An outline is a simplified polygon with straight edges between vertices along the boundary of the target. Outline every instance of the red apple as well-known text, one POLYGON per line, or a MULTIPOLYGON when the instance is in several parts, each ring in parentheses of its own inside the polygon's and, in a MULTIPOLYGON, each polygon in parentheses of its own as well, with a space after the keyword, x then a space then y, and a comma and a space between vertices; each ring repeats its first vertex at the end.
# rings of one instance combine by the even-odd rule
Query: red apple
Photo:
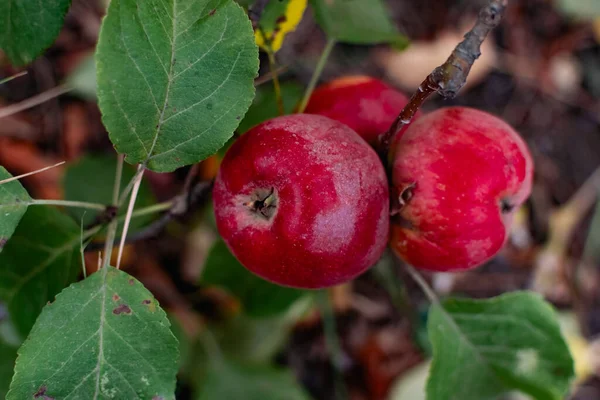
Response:
POLYGON ((335 285, 352 279, 376 263, 387 244, 389 225, 389 198, 387 181, 384 169, 376 153, 353 131, 345 125, 325 117, 315 115, 297 114, 272 119, 253 128, 234 143, 223 159, 215 184, 213 194, 214 208, 218 230, 232 252, 246 268, 267 280, 281 285, 302 288, 320 288, 335 285))
POLYGON ((305 113, 322 115, 344 123, 354 130, 373 147, 377 146, 378 136, 389 129, 392 123, 409 100, 406 96, 378 79, 366 76, 349 76, 340 78, 319 87, 314 91, 306 108, 305 113))
POLYGON ((395 199, 397 214, 392 224, 391 246, 400 257, 417 268, 439 271, 452 271, 469 269, 478 266, 495 255, 505 243, 514 212, 526 199, 531 191, 533 168, 532 158, 524 141, 508 124, 496 117, 478 110, 460 107, 453 107, 438 110, 422 117, 410 126, 396 145, 392 176, 393 185, 392 194, 395 199))

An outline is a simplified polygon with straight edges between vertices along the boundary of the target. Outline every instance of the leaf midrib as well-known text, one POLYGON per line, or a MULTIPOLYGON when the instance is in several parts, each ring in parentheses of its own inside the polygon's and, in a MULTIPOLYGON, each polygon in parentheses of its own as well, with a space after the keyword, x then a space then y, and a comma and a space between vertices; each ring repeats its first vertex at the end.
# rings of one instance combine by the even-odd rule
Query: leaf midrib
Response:
POLYGON ((144 164, 146 164, 152 156, 161 130, 164 122, 164 116, 168 103, 170 97, 171 85, 173 81, 173 73, 177 35, 177 0, 173 0, 172 15, 172 40, 170 40, 171 46, 171 55, 168 75, 167 76, 167 84, 164 103, 160 115, 156 130, 150 150, 147 155, 144 164))
POLYGON ((101 366, 104 361, 104 327, 106 315, 106 286, 106 280, 108 269, 108 267, 104 267, 102 274, 102 296, 100 318, 100 324, 98 336, 99 340, 99 346, 98 357, 96 367, 96 385, 95 389, 94 400, 97 400, 100 392, 100 384, 101 366))
MULTIPOLYGON (((494 378, 498 386, 505 387, 501 381, 498 378, 496 373, 488 362, 483 357, 477 349, 476 345, 470 341, 452 317, 440 303, 435 305, 440 311, 451 327, 455 330, 460 341, 464 343, 467 347, 471 349, 479 363, 481 365, 488 371, 489 375, 494 378)), ((433 364, 432 367, 433 370, 433 364)))

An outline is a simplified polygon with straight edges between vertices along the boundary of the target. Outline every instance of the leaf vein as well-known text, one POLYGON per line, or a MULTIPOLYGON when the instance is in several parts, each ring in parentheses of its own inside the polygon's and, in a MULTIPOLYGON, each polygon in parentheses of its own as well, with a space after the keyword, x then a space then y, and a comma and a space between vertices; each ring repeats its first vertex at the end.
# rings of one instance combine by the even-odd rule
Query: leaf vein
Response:
MULTIPOLYGON (((173 82, 173 70, 175 62, 176 32, 176 22, 177 21, 173 20, 172 27, 172 34, 173 40, 171 43, 171 57, 169 69, 169 72, 167 76, 167 85, 165 94, 165 98, 162 110, 161 110, 158 123, 151 148, 149 153, 147 153, 147 158, 146 163, 150 157, 151 157, 158 139, 161 130, 164 123, 163 118, 169 102, 172 80, 173 82)), ((173 0, 173 15, 176 15, 177 0, 173 0)))
POLYGON ((40 347, 40 349, 30 360, 30 361, 24 369, 26 369, 30 367, 41 353, 42 351, 46 349, 46 344, 51 340, 59 333, 64 333, 63 328, 69 324, 72 320, 76 319, 95 298, 100 294, 101 290, 98 290, 80 309, 72 318, 64 322, 64 324, 45 340, 40 347))
POLYGON ((153 370, 156 375, 159 375, 158 371, 155 368, 145 357, 145 356, 136 349, 115 330, 110 324, 106 323, 106 326, 125 344, 132 350, 141 357, 144 362, 153 370))
MULTIPOLYGON (((163 121, 163 124, 170 120, 180 115, 201 104, 213 97, 215 93, 216 93, 228 82, 235 67, 239 59, 241 52, 239 52, 227 76, 222 83, 217 86, 217 88, 206 97, 199 101, 176 113, 172 115, 163 121)), ((237 105, 237 102, 234 104, 237 105)), ((231 110, 232 106, 229 110, 231 110)))
POLYGON ((198 139, 202 137, 202 135, 208 131, 215 125, 226 115, 239 103, 237 102, 236 102, 224 113, 218 118, 214 121, 214 123, 202 132, 178 144, 172 148, 162 153, 152 157, 153 158, 171 153, 175 151, 182 146, 183 146, 190 142, 198 139))
POLYGON ((95 373, 95 369, 83 378, 82 379, 82 380, 72 391, 68 393, 64 400, 68 400, 71 396, 74 393, 95 373))
POLYGON ((138 133, 134 125, 133 125, 124 109, 122 107, 119 101, 116 93, 113 86, 111 84, 111 92, 118 108, 119 109, 126 120, 129 127, 132 131, 140 143, 142 147, 148 156, 150 154, 144 143, 138 133))
MULTIPOLYGON (((229 21, 229 17, 227 16, 226 18, 224 27, 220 37, 206 52, 186 68, 178 73, 173 77, 173 80, 180 76, 181 75, 186 72, 199 62, 203 60, 206 56, 212 52, 215 47, 221 43, 224 39, 225 34, 227 31, 229 21)), ((240 52, 239 54, 238 52, 238 58, 239 56, 240 52)))
POLYGON ((120 371, 107 361, 105 359, 105 364, 110 368, 116 372, 121 378, 129 387, 134 394, 136 399, 140 399, 141 400, 139 396, 133 387, 127 379, 120 371))
MULTIPOLYGON (((152 88, 145 75, 140 68, 137 62, 131 54, 129 49, 123 36, 122 28, 119 36, 124 47, 128 58, 130 59, 139 73, 143 79, 146 85, 155 106, 158 112, 160 110, 156 99, 152 90, 152 88)), ((141 20, 140 23, 141 25, 141 20)))
MULTIPOLYGON (((159 55, 146 29, 146 27, 140 15, 139 21, 140 19, 140 24, 145 35, 150 45, 151 46, 160 66, 161 66, 166 75, 168 76, 168 72, 159 55)), ((154 5, 153 6, 153 7, 160 22, 160 16, 154 5)), ((157 110, 159 110, 158 105, 155 100, 155 104, 157 108, 157 110)), ((138 17, 139 15, 139 5, 137 5, 138 9, 138 17)))

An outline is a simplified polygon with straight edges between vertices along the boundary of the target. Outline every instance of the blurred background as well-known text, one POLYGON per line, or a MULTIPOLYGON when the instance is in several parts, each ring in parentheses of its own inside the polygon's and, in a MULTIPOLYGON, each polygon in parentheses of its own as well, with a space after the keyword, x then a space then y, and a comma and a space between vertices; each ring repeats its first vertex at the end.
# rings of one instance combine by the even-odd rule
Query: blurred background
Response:
MULTIPOLYGON (((177 399, 219 399, 217 380, 244 388, 246 399, 282 399, 423 400, 430 348, 426 337, 427 301, 396 259, 386 255, 377 266, 353 282, 319 294, 276 287, 248 273, 228 251, 215 230, 207 185, 217 172, 220 154, 197 165, 168 174, 147 173, 136 204, 141 207, 168 201, 179 194, 192 167, 196 189, 193 208, 176 217, 151 216, 136 220, 121 268, 139 278, 167 310, 181 344, 182 357, 177 399), (227 360, 227 369, 213 369, 214 357, 227 360)), ((425 111, 454 104, 474 107, 500 116, 522 134, 534 155, 536 169, 533 196, 519 212, 507 247, 487 265, 467 273, 426 275, 440 296, 455 295, 484 298, 519 289, 534 289, 559 308, 562 327, 576 362, 577 377, 571 399, 600 400, 600 213, 596 211, 600 180, 600 0, 511 0, 502 25, 488 37, 466 85, 454 101, 433 97, 424 107, 425 111)), ((117 158, 102 123, 95 96, 94 49, 107 0, 74 0, 63 29, 53 46, 23 71, 12 68, 0 52, 0 79, 23 72, 27 73, 0 86, 0 164, 15 176, 66 160, 66 165, 21 180, 31 195, 41 199, 63 199, 110 203, 117 158)), ((442 64, 468 29, 485 0, 387 0, 390 17, 411 43, 403 52, 388 46, 336 45, 322 76, 322 82, 353 73, 378 77, 409 95, 435 67, 442 64)), ((290 33, 277 56, 285 106, 291 112, 303 93, 327 40, 308 8, 295 32, 290 33)), ((261 54, 261 73, 257 81, 257 97, 237 133, 278 114, 266 56, 261 54)), ((88 271, 95 271, 101 242, 89 244, 86 257, 88 271)), ((65 210, 86 225, 94 223, 96 215, 65 210)), ((126 164, 123 181, 127 183, 136 170, 126 164)), ((0 380, 10 379, 10 371, 0 373, 0 380)), ((0 320, 7 318, 0 302, 0 320)))

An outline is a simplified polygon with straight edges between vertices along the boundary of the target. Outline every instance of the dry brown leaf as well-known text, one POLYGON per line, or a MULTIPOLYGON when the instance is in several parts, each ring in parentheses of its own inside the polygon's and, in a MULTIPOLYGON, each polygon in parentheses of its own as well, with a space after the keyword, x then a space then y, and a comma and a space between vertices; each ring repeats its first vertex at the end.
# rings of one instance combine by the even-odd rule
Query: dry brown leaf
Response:
POLYGON ((65 159, 69 161, 79 158, 83 154, 89 135, 89 126, 87 122, 87 113, 85 108, 82 104, 74 103, 68 105, 65 109, 63 115, 63 148, 65 159))
MULTIPOLYGON (((2 165, 14 175, 18 175, 23 174, 55 164, 61 160, 53 156, 43 154, 33 143, 11 139, 4 137, 0 137, 0 165, 2 165)), ((64 170, 64 166, 60 166, 46 171, 42 173, 29 176, 22 180, 32 197, 40 199, 61 199, 63 195, 61 181, 64 170)))

